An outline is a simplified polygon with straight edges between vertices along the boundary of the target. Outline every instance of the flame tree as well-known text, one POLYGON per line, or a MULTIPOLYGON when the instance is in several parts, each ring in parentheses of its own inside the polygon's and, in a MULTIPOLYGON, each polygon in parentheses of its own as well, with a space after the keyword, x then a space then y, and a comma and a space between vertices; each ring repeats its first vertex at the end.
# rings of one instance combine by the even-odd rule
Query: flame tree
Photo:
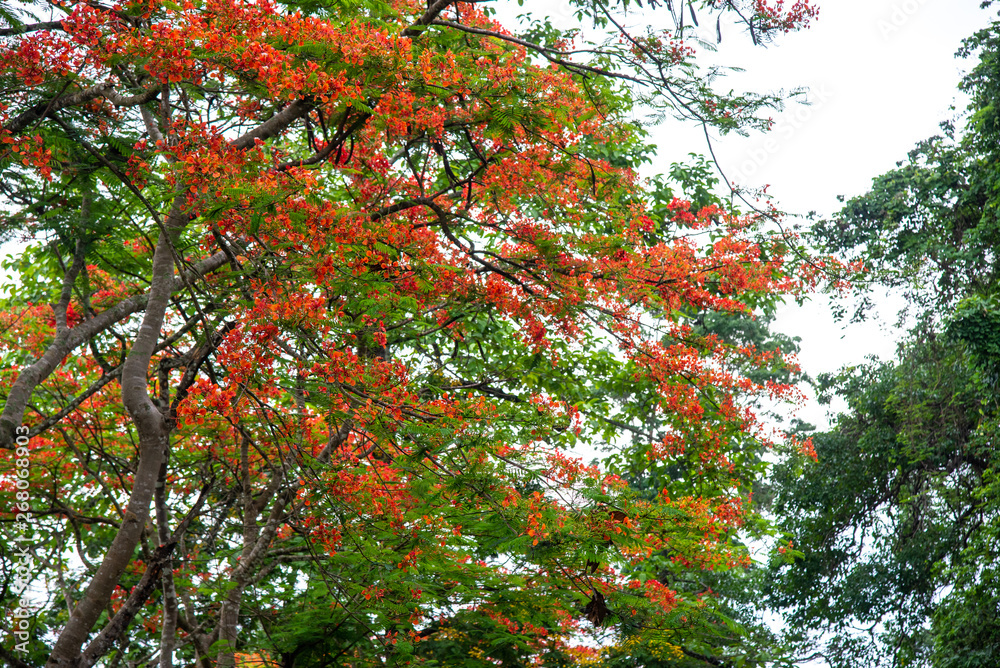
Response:
POLYGON ((581 1, 574 9, 592 39, 538 22, 518 34, 503 27, 482 3, 402 0, 203 0, 122 2, 54 0, 44 7, 4 7, 0 156, 5 203, 0 233, 23 243, 1 309, 4 600, 19 611, 2 655, 11 666, 193 665, 556 665, 600 661, 588 634, 722 663, 748 654, 695 574, 747 564, 737 533, 754 522, 748 493, 769 440, 751 407, 762 397, 788 398, 790 386, 750 378, 747 368, 782 368, 780 356, 696 332, 690 321, 697 312, 747 313, 813 280, 785 260, 787 239, 764 235, 755 216, 740 216, 703 194, 687 199, 634 171, 650 152, 631 112, 636 101, 724 131, 766 124, 767 95, 716 95, 683 39, 684 19, 730 17, 749 26, 755 40, 803 26, 816 12, 808 3, 714 2, 645 9, 673 30, 630 28, 628 8, 581 1), (638 468, 658 475, 659 487, 640 495, 620 476, 638 468), (585 464, 579 449, 612 448, 614 459, 585 464))

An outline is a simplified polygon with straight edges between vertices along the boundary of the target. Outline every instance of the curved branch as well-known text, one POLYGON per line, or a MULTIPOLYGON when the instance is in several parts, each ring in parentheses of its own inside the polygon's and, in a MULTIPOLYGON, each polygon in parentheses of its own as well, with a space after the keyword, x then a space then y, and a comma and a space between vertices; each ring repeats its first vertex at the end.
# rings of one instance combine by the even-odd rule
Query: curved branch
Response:
POLYGON ((160 87, 154 88, 126 98, 113 92, 114 83, 106 83, 73 93, 59 96, 51 100, 40 102, 23 112, 3 126, 3 130, 12 134, 17 134, 36 122, 50 116, 64 108, 78 106, 95 99, 102 97, 107 99, 117 106, 133 106, 147 102, 155 98, 160 93, 160 87))
MULTIPOLYGON (((33 363, 22 370, 8 394, 0 420, 0 450, 13 448, 15 430, 21 423, 25 409, 35 388, 51 374, 68 354, 94 336, 131 315, 144 309, 149 301, 150 293, 145 293, 125 300, 76 326, 57 335, 44 354, 33 363)), ((199 278, 222 267, 226 262, 226 254, 219 252, 194 265, 187 274, 188 280, 199 278)), ((184 287, 183 277, 177 277, 172 282, 170 289, 171 293, 179 291, 184 287)))
POLYGON ((64 30, 63 21, 48 21, 30 24, 26 24, 16 27, 0 29, 0 37, 15 36, 45 30, 64 30))
MULTIPOLYGON (((159 237, 153 258, 151 284, 143 320, 122 369, 121 377, 122 401, 138 433, 139 445, 139 459, 123 521, 102 562, 57 640, 46 665, 50 668, 75 668, 89 665, 78 652, 106 606, 122 574, 131 561, 149 515, 149 505, 154 493, 168 434, 167 421, 149 395, 147 378, 149 364, 156 347, 174 285, 174 240, 187 225, 190 219, 184 211, 185 196, 176 196, 159 237)), ((158 571, 147 586, 150 592, 161 575, 158 571)), ((125 627, 131 620, 131 616, 122 617, 125 627)))

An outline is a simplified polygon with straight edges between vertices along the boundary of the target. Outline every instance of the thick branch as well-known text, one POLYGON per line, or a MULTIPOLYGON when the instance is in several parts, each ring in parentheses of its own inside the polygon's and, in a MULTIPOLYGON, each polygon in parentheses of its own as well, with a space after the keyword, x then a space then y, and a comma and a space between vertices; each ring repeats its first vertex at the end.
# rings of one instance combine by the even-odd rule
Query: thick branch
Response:
POLYGON ((45 30, 64 30, 62 21, 49 21, 47 22, 41 22, 30 24, 26 24, 16 27, 0 29, 0 37, 15 36, 45 30))
POLYGON ((87 647, 78 660, 78 668, 90 668, 103 656, 127 629, 137 613, 148 599, 162 575, 172 562, 172 553, 193 520, 201 510, 211 483, 201 489, 197 500, 174 531, 167 535, 167 540, 155 550, 141 580, 132 591, 126 602, 110 622, 87 647))
MULTIPOLYGON (((233 572, 231 580, 235 586, 229 591, 220 611, 217 638, 224 643, 219 652, 217 662, 218 668, 230 668, 235 665, 235 650, 237 638, 238 614, 242 599, 242 593, 251 580, 252 575, 257 566, 267 553, 281 523, 285 508, 294 496, 296 487, 286 487, 276 498, 264 527, 260 530, 252 532, 256 535, 253 545, 245 542, 239 565, 233 572)), ((256 515, 251 519, 256 524, 256 515)), ((282 475, 279 471, 276 476, 282 475)))
MULTIPOLYGON (((35 388, 49 376, 69 353, 96 335, 147 306, 150 293, 144 293, 125 300, 70 329, 65 330, 56 336, 44 354, 33 363, 22 370, 10 391, 0 419, 0 448, 12 448, 15 429, 21 424, 25 409, 35 388)), ((219 252, 194 265, 186 275, 188 281, 198 278, 219 268, 226 263, 225 253, 219 252)), ((171 282, 171 293, 181 290, 185 282, 184 277, 177 277, 171 282)))
POLYGON ((260 125, 233 141, 230 145, 234 149, 243 150, 253 147, 258 139, 264 141, 279 134, 295 121, 307 114, 312 106, 304 100, 296 100, 279 112, 260 125))
POLYGON ((73 93, 60 96, 54 99, 37 103, 4 125, 3 129, 11 134, 17 134, 39 120, 48 117, 64 108, 78 106, 100 97, 104 97, 117 106, 133 106, 147 102, 159 95, 159 88, 152 89, 129 97, 123 97, 113 92, 114 83, 106 83, 73 93))
POLYGON ((412 25, 402 32, 403 37, 413 37, 421 34, 426 26, 430 25, 449 5, 454 3, 456 0, 433 0, 429 5, 423 16, 412 25))
POLYGON ((140 581, 133 589, 128 599, 111 621, 89 645, 79 660, 78 668, 89 668, 110 649, 113 644, 128 627, 156 587, 176 545, 172 542, 158 547, 151 562, 148 566, 140 581))
MULTIPOLYGON (((159 667, 164 668, 172 668, 173 651, 176 643, 176 635, 178 620, 178 608, 176 591, 173 576, 173 559, 168 555, 165 560, 161 575, 161 585, 163 600, 163 618, 161 630, 159 667)), ((162 460, 154 494, 154 502, 158 541, 162 547, 170 543, 169 521, 170 513, 167 501, 167 476, 170 453, 168 437, 162 460)))
MULTIPOLYGON (((85 256, 83 241, 78 239, 76 243, 72 264, 65 273, 59 300, 53 307, 55 319, 57 335, 67 330, 67 312, 75 281, 84 265, 85 256)), ((89 215, 89 199, 86 195, 83 200, 82 217, 85 223, 89 215)))
POLYGON ((80 663, 88 665, 78 654, 83 643, 106 606, 125 569, 131 561, 149 514, 149 505, 153 495, 168 434, 164 417, 149 396, 147 379, 150 360, 155 350, 174 284, 174 239, 190 221, 183 209, 185 200, 177 195, 167 217, 153 256, 151 286, 143 319, 121 373, 122 400, 138 432, 139 444, 139 459, 127 508, 121 526, 96 573, 56 642, 47 664, 48 668, 70 668, 80 663))

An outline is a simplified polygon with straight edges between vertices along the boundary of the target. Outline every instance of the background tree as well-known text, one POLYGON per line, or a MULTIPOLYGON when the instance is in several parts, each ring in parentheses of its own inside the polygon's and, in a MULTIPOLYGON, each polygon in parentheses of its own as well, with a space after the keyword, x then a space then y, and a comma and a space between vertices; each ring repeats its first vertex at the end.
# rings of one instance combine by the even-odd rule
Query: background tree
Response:
POLYGON ((873 284, 901 289, 906 295, 912 329, 892 362, 859 364, 821 381, 823 392, 846 401, 849 410, 837 417, 833 430, 812 437, 819 461, 788 462, 778 468, 775 514, 802 555, 797 561, 775 565, 771 601, 786 611, 801 640, 816 647, 832 666, 909 665, 986 667, 1000 660, 1000 585, 995 568, 999 498, 996 485, 997 361, 1000 313, 997 309, 998 153, 997 93, 1000 89, 1000 24, 995 22, 965 41, 958 55, 978 59, 960 86, 972 99, 961 132, 951 123, 943 125, 944 135, 921 142, 897 168, 875 179, 869 193, 847 201, 839 215, 814 227, 816 238, 826 250, 866 263, 873 284))
MULTIPOLYGON (((581 50, 546 26, 523 36, 504 29, 477 3, 350 0, 343 2, 162 1, 105 5, 89 1, 47 4, 1 31, 3 235, 28 245, 7 267, 16 278, 3 302, 0 436, 6 477, 4 550, 25 567, 3 573, 4 602, 35 605, 29 639, 2 654, 11 666, 232 665, 561 665, 594 655, 581 638, 616 634, 648 649, 664 642, 714 664, 767 662, 770 657, 744 645, 709 591, 692 589, 687 572, 738 569, 750 562, 738 532, 753 525, 749 491, 770 440, 752 408, 761 395, 785 400, 794 390, 747 371, 776 365, 775 354, 692 328, 693 314, 744 313, 804 283, 784 257, 789 240, 766 234, 758 218, 679 198, 634 172, 649 152, 630 114, 637 99, 724 130, 768 123, 757 114, 776 98, 716 95, 675 32, 634 31, 605 3, 579 3, 580 17, 598 32, 581 50), (570 455, 579 444, 622 447, 621 458, 596 467, 570 455), (662 487, 639 495, 620 474, 640 460, 662 487), (627 440, 650 415, 658 420, 651 438, 627 440)), ((698 11, 737 13, 759 37, 802 26, 816 11, 803 1, 784 12, 759 1, 698 4, 698 11)))

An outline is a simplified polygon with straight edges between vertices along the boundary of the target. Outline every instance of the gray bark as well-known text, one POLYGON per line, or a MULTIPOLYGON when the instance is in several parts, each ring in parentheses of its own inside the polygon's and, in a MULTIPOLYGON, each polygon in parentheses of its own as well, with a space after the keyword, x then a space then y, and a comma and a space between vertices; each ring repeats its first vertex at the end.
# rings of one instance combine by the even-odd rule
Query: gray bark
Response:
MULTIPOLYGON (((35 388, 53 372, 67 355, 97 334, 146 307, 151 293, 145 293, 125 300, 71 329, 65 329, 55 337, 43 355, 22 370, 11 389, 0 418, 0 448, 11 449, 13 445, 15 429, 21 425, 25 409, 35 388)), ((170 284, 170 293, 180 291, 185 284, 219 268, 226 263, 226 255, 219 252, 198 263, 186 274, 186 278, 177 277, 170 284)))
POLYGON ((110 598, 122 574, 131 561, 149 514, 149 505, 153 495, 168 435, 167 422, 149 395, 147 378, 150 360, 156 346, 174 284, 174 258, 173 238, 188 224, 188 216, 183 211, 183 198, 179 196, 175 200, 158 240, 153 259, 151 286, 144 316, 137 335, 124 364, 121 378, 122 400, 138 432, 139 444, 139 463, 134 476, 133 486, 121 526, 96 573, 56 642, 46 665, 50 668, 74 668, 80 664, 80 649, 110 598))

